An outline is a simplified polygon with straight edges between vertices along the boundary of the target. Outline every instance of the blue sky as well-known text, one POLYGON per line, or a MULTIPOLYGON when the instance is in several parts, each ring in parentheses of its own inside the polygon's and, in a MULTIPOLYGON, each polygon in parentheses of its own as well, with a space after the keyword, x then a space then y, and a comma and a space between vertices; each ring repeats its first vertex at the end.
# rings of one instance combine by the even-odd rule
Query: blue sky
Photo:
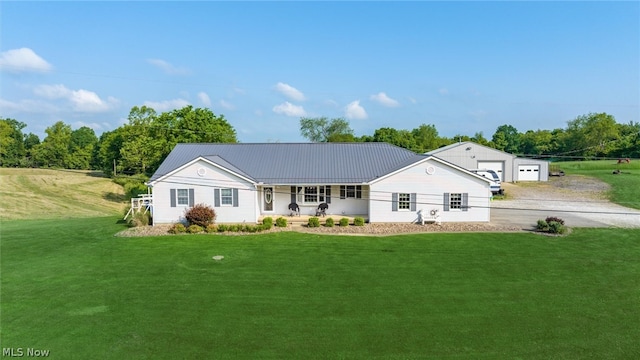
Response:
POLYGON ((187 2, 5 2, 0 3, 0 115, 27 123, 26 131, 44 137, 44 129, 60 119, 75 128, 91 126, 98 135, 123 125, 132 106, 148 105, 161 112, 191 104, 223 115, 237 131, 240 142, 305 141, 299 134, 299 117, 346 117, 357 135, 371 135, 380 126, 411 130, 423 123, 434 125, 441 136, 484 134, 489 140, 499 125, 511 124, 523 133, 527 130, 565 128, 567 121, 592 112, 605 112, 614 116, 619 123, 640 122, 640 2, 187 2))

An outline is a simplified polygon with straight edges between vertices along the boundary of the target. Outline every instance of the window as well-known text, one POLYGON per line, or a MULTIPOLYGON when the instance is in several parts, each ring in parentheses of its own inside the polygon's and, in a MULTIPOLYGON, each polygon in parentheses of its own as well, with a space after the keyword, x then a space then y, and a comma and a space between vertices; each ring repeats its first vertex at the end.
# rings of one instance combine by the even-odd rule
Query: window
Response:
POLYGON ((325 198, 330 196, 330 186, 306 186, 304 187, 297 187, 296 202, 302 204, 315 204, 322 203, 329 200, 325 198))
POLYGON ((408 193, 399 193, 398 196, 398 210, 408 210, 410 209, 411 199, 411 195, 408 193))
POLYGON ((177 201, 177 205, 182 206, 188 206, 189 204, 189 193, 188 189, 177 189, 176 193, 177 201))
POLYGON ((468 193, 444 193, 444 199, 443 203, 444 207, 444 211, 456 210, 467 211, 469 210, 468 199, 468 193))
POLYGON ((340 189, 340 198, 343 199, 350 198, 354 198, 361 199, 362 197, 362 186, 360 185, 350 185, 346 186, 341 184, 340 189))
POLYGON ((232 189, 220 189, 220 202, 222 206, 232 206, 233 204, 233 196, 232 189))
POLYGON ((239 203, 238 188, 221 188, 223 189, 216 188, 214 191, 214 207, 227 206, 238 207, 239 203))
POLYGON ((449 208, 452 209, 462 209, 462 194, 460 193, 451 193, 450 195, 449 204, 449 208))

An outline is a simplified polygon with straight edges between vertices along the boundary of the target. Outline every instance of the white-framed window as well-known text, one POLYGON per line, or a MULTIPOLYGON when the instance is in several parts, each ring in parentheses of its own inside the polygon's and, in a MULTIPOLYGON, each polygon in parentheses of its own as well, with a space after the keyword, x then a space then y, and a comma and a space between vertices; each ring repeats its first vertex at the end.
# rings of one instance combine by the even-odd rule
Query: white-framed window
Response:
POLYGON ((410 210, 411 206, 411 194, 409 193, 398 193, 398 210, 410 210))
POLYGON ((178 206, 188 206, 189 204, 189 190, 187 189, 176 189, 176 202, 178 206))
POLYGON ((228 188, 229 189, 220 189, 220 202, 221 206, 233 206, 233 194, 232 189, 228 188))
POLYGON ((317 204, 325 202, 326 198, 325 195, 327 192, 325 186, 301 186, 297 188, 296 202, 300 204, 317 204))
POLYGON ((463 205, 462 200, 462 194, 460 193, 451 193, 449 199, 449 209, 453 210, 456 209, 461 210, 463 205))
POLYGON ((351 198, 360 199, 362 198, 362 186, 360 185, 341 185, 340 188, 340 198, 343 199, 351 198))

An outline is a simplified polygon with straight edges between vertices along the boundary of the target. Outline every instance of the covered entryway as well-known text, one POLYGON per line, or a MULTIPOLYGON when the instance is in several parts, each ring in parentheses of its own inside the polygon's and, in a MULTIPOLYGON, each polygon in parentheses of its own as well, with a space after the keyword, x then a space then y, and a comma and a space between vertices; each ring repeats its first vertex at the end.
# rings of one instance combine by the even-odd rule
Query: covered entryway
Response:
POLYGON ((518 165, 518 181, 540 181, 540 165, 518 165))
POLYGON ((500 161, 478 161, 478 169, 494 170, 498 175, 499 176, 501 181, 504 181, 504 162, 500 161))

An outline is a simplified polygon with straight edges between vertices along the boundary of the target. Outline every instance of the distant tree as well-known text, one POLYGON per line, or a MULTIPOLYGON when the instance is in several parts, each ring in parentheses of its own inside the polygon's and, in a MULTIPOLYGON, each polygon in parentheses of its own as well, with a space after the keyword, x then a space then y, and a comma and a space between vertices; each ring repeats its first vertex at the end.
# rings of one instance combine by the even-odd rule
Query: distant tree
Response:
POLYGON ((72 130, 69 148, 69 156, 66 168, 77 169, 90 169, 95 161, 92 161, 94 150, 98 142, 98 140, 93 129, 85 126, 73 131, 72 130))
POLYGON ((607 156, 609 152, 613 150, 616 145, 612 142, 619 139, 620 134, 614 117, 605 113, 591 113, 586 115, 582 115, 568 122, 567 131, 567 144, 570 149, 578 155, 589 156, 607 156))
POLYGON ((490 142, 484 137, 483 132, 476 132, 472 138, 470 140, 474 142, 485 146, 491 146, 490 142))
POLYGON ((524 155, 535 155, 552 154, 554 149, 553 148, 552 139, 553 141, 553 134, 548 130, 528 130, 527 132, 521 135, 521 150, 524 155))
POLYGON ((0 118, 0 166, 5 167, 14 167, 18 166, 25 155, 25 151, 22 130, 27 125, 14 119, 6 118, 7 119, 0 118))
POLYGON ((123 169, 128 172, 145 174, 149 165, 157 161, 161 156, 160 145, 165 139, 154 137, 153 122, 156 117, 156 112, 151 108, 144 106, 140 107, 134 106, 131 110, 128 119, 128 124, 124 125, 122 147, 120 148, 121 162, 123 169))
POLYGON ((609 155, 611 156, 629 158, 640 158, 640 123, 636 122, 631 122, 627 124, 617 124, 618 130, 620 136, 618 141, 614 145, 615 147, 609 155))
POLYGON ((397 130, 393 128, 380 128, 374 131, 373 140, 375 142, 384 142, 398 146, 407 149, 412 150, 417 148, 416 142, 411 132, 407 130, 397 130))
POLYGON ((69 150, 72 131, 70 126, 61 121, 59 121, 44 131, 48 134, 41 143, 33 147, 33 154, 35 162, 40 166, 64 168, 67 166, 69 159, 69 150))
POLYGON ((30 133, 26 135, 25 134, 24 139, 25 155, 23 163, 22 162, 21 167, 34 167, 35 165, 33 158, 33 151, 34 147, 40 144, 40 139, 36 134, 30 133))
POLYGON ((517 129, 511 125, 500 125, 497 129, 492 138, 492 141, 496 149, 510 153, 515 154, 520 153, 520 135, 517 129))
POLYGON ((415 142, 415 149, 411 149, 418 153, 424 153, 439 147, 441 140, 436 129, 435 125, 420 124, 420 126, 412 130, 411 133, 415 142))
POLYGON ((355 141, 353 130, 351 129, 348 121, 343 118, 335 118, 330 120, 325 117, 320 117, 316 118, 300 118, 300 131, 302 136, 313 142, 333 142, 346 141, 350 142, 355 141))
POLYGON ((102 132, 94 153, 94 157, 97 168, 102 170, 106 175, 113 176, 114 169, 117 172, 122 170, 120 149, 121 149, 124 142, 124 127, 120 127, 112 131, 102 132))

